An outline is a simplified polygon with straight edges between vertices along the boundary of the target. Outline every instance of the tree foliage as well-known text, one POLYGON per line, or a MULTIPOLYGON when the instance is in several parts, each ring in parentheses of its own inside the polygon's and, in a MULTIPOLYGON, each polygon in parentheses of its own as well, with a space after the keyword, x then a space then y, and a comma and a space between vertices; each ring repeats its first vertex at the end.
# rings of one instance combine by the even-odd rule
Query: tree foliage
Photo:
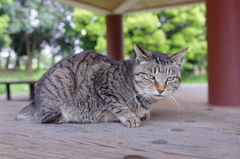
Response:
MULTIPOLYGON (((201 67, 206 65, 206 45, 205 8, 204 4, 199 6, 186 7, 162 11, 163 12, 147 12, 123 16, 124 34, 124 44, 125 58, 128 59, 134 57, 132 42, 135 42, 144 48, 156 52, 171 53, 175 53, 186 47, 190 47, 186 56, 186 60, 184 66, 185 72, 192 71, 197 67, 201 67)), ((97 51, 102 53, 106 51, 106 35, 105 20, 103 15, 99 15, 92 12, 81 9, 75 8, 74 13, 74 21, 76 25, 75 29, 80 33, 82 43, 81 46, 84 49, 91 49, 93 48, 97 51)))
POLYGON ((9 39, 8 35, 7 34, 6 35, 8 26, 10 19, 10 17, 2 11, 2 6, 8 4, 12 4, 12 0, 0 0, 0 50, 10 42, 9 39))
MULTIPOLYGON (((15 64, 15 68, 19 68, 21 64, 21 57, 28 57, 27 67, 28 71, 32 69, 32 59, 37 58, 40 64, 40 54, 43 48, 49 47, 53 58, 53 63, 56 56, 66 57, 75 52, 74 49, 79 46, 82 50, 95 50, 101 53, 106 53, 106 33, 105 16, 93 13, 93 12, 78 8, 72 8, 61 5, 59 3, 48 0, 13 0, 14 3, 11 4, 12 0, 0 0, 0 49, 9 46, 14 52, 16 56, 15 64)), ((194 69, 206 66, 206 46, 205 7, 204 5, 186 7, 167 10, 159 12, 147 12, 123 16, 124 48, 126 60, 134 58, 133 41, 150 51, 166 53, 175 53, 186 47, 189 47, 184 66, 184 72, 192 72, 194 69)), ((11 58, 10 53, 7 61, 11 58)), ((8 68, 8 61, 5 68, 8 68)))
POLYGON ((54 57, 58 55, 65 57, 73 53, 74 46, 77 39, 76 32, 72 28, 72 8, 63 6, 56 2, 52 2, 49 0, 37 0, 33 1, 29 0, 14 0, 14 5, 4 5, 3 10, 11 19, 9 23, 8 32, 11 38, 12 42, 10 46, 15 52, 17 56, 15 65, 15 69, 19 67, 19 60, 21 56, 27 55, 28 59, 27 68, 30 72, 32 69, 32 60, 34 57, 38 57, 38 61, 41 50, 48 45, 51 49, 52 56, 54 57))
POLYGON ((105 35, 106 33, 105 16, 93 13, 93 12, 84 9, 76 8, 75 7, 73 14, 74 16, 75 30, 80 33, 79 34, 81 41, 80 47, 84 50, 90 50, 94 49, 99 52, 101 52, 101 53, 106 51, 106 42, 105 35))

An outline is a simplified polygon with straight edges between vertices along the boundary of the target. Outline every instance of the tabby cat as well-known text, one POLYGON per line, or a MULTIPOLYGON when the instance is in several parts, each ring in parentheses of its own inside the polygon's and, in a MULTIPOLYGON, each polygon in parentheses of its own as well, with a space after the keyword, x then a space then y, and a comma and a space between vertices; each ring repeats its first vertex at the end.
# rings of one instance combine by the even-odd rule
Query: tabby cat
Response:
POLYGON ((125 127, 138 127, 142 125, 141 120, 146 120, 150 119, 150 106, 174 92, 179 86, 181 79, 181 75, 180 70, 182 61, 188 49, 188 47, 175 54, 170 55, 152 52, 145 50, 134 43, 134 49, 136 53, 136 60, 130 60, 116 61, 106 56, 97 53, 93 51, 85 51, 81 53, 70 56, 57 63, 46 72, 37 84, 35 91, 35 98, 31 104, 23 108, 19 113, 16 119, 34 120, 38 123, 89 123, 104 122, 121 121, 125 127))

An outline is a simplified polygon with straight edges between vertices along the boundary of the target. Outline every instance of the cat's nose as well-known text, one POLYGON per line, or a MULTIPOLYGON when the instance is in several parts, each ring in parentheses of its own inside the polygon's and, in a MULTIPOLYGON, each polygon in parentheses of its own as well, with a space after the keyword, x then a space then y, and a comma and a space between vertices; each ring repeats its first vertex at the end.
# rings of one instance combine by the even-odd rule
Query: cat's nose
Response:
POLYGON ((163 90, 158 90, 160 89, 157 90, 160 94, 165 91, 163 90))

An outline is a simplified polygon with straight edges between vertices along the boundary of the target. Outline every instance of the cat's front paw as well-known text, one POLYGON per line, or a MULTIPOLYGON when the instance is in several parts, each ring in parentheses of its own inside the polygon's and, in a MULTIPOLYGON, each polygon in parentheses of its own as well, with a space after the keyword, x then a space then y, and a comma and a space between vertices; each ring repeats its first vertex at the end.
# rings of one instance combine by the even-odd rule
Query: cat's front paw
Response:
POLYGON ((141 119, 142 121, 145 120, 149 120, 150 118, 150 113, 149 112, 145 114, 141 119))
POLYGON ((142 124, 141 120, 137 117, 132 117, 128 119, 123 123, 124 126, 129 127, 138 127, 142 125, 142 124))

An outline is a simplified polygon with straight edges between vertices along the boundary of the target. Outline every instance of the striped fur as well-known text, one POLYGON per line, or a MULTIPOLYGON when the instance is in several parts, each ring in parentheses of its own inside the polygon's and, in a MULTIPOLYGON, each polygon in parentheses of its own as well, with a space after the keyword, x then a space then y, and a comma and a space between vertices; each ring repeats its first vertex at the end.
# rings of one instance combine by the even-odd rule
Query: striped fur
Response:
POLYGON ((173 55, 160 54, 147 51, 134 44, 137 59, 118 62, 106 56, 104 56, 93 51, 86 51, 68 57, 59 62, 47 71, 39 81, 36 87, 34 101, 20 111, 16 119, 23 119, 34 120, 39 123, 91 123, 102 122, 121 121, 126 127, 137 127, 141 125, 141 120, 146 120, 150 118, 150 106, 172 93, 178 88, 181 77, 180 70, 181 62, 187 50, 185 49, 178 53, 173 55), (175 77, 173 79, 167 77, 175 77))

